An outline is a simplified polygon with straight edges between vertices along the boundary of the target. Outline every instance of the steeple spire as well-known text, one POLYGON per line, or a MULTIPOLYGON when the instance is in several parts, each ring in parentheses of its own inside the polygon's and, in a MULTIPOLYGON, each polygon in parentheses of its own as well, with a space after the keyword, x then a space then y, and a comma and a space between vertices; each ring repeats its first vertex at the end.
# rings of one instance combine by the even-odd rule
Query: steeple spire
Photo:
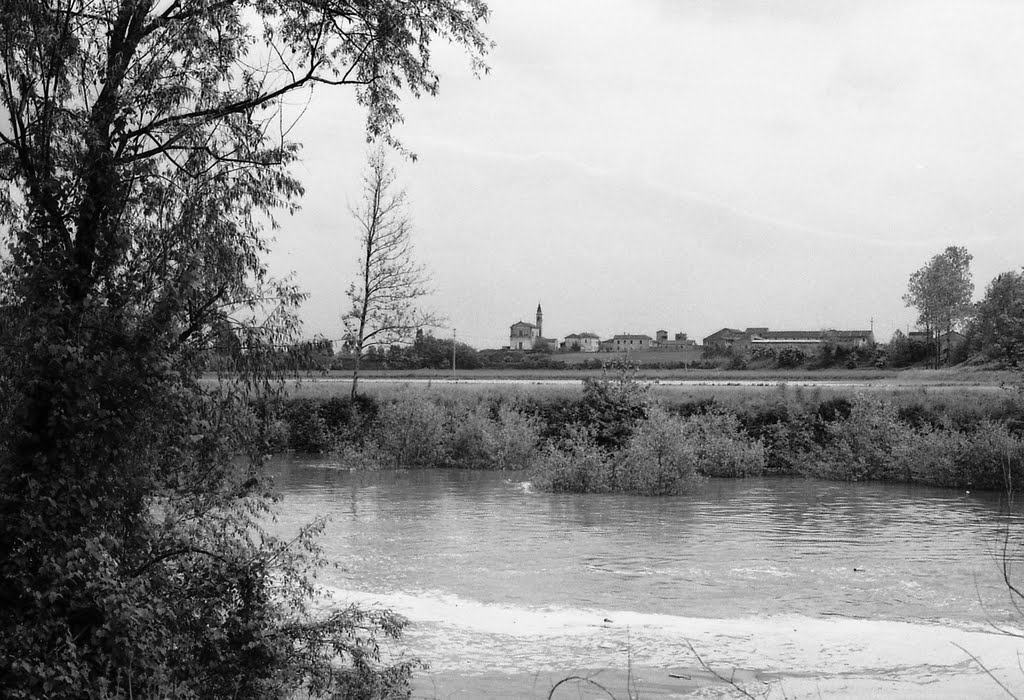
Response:
POLYGON ((543 314, 540 302, 539 301, 536 313, 536 319, 537 333, 538 337, 543 337, 542 328, 543 314))

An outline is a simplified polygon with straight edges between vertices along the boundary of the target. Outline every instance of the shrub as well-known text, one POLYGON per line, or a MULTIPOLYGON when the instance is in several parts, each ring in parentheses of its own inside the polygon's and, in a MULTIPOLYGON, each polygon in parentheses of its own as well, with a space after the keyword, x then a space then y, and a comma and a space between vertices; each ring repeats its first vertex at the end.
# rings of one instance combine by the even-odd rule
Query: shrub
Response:
POLYGON ((446 423, 443 411, 433 402, 420 396, 406 395, 397 401, 386 404, 380 408, 377 445, 385 459, 398 468, 426 468, 443 466, 446 455, 446 423))
POLYGON ((701 481, 695 470, 697 461, 694 449, 684 432, 685 422, 670 415, 660 408, 651 410, 646 420, 638 425, 626 447, 613 457, 612 481, 618 490, 648 495, 672 495, 689 492, 701 481))
POLYGON ((806 356, 800 349, 791 347, 785 347, 779 350, 777 357, 777 366, 780 368, 789 368, 798 367, 807 359, 806 356))
POLYGON ((540 429, 535 419, 512 407, 504 404, 498 407, 495 419, 489 422, 484 433, 484 446, 490 468, 504 470, 520 470, 530 468, 538 453, 538 446, 540 442, 540 429))
POLYGON ((691 452, 696 468, 700 473, 710 476, 742 477, 763 474, 766 464, 766 455, 763 443, 759 440, 750 438, 743 430, 740 422, 735 414, 723 411, 713 411, 692 416, 682 424, 680 434, 682 440, 691 452))
POLYGON ((450 465, 458 468, 481 469, 488 467, 488 456, 485 436, 489 428, 490 421, 488 408, 481 404, 467 410, 465 406, 455 405, 450 407, 445 418, 448 425, 449 442, 446 449, 450 465))
POLYGON ((485 404, 479 404, 471 409, 462 411, 458 405, 452 407, 447 417, 451 438, 446 449, 451 466, 462 468, 509 470, 528 469, 537 453, 540 440, 540 429, 536 419, 507 404, 501 404, 493 409, 485 404))
POLYGON ((283 407, 282 414, 289 427, 287 445, 290 450, 306 453, 321 453, 330 451, 334 447, 336 442, 335 438, 328 430, 327 424, 320 412, 320 403, 306 398, 286 402, 283 407))
POLYGON ((637 382, 635 368, 625 364, 614 364, 608 366, 600 379, 584 379, 583 394, 580 406, 580 422, 584 424, 598 445, 609 450, 621 449, 628 442, 637 423, 647 416, 650 405, 647 385, 637 382))
POLYGON ((568 438, 558 443, 551 443, 538 455, 530 480, 534 487, 544 491, 581 493, 594 492, 606 492, 612 489, 610 470, 611 465, 608 453, 598 446, 585 427, 580 424, 568 428, 568 438))
POLYGON ((913 430, 899 421, 895 406, 891 403, 863 394, 857 394, 854 399, 849 416, 826 424, 824 428, 825 449, 818 454, 819 461, 810 466, 814 476, 857 481, 864 479, 888 479, 898 477, 898 467, 893 460, 894 449, 900 444, 913 438, 913 430))
POLYGON ((892 458, 893 464, 891 478, 940 486, 959 486, 965 484, 965 476, 962 464, 962 457, 969 442, 968 437, 958 431, 935 429, 925 424, 920 430, 908 429, 902 442, 894 446, 892 458))
POLYGON ((1020 438, 1012 434, 1005 425, 986 420, 979 428, 967 437, 958 460, 960 482, 952 485, 994 489, 1003 489, 1010 493, 1020 488, 1024 481, 1024 444, 1020 438))

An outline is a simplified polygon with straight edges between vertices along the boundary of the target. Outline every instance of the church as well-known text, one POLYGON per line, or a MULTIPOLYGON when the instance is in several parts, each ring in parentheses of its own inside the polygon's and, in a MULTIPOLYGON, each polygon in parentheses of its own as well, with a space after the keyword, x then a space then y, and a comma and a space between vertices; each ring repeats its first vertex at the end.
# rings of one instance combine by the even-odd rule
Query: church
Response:
POLYGON ((532 324, 524 321, 519 321, 511 325, 510 330, 510 339, 509 348, 513 350, 531 350, 543 341, 547 341, 550 345, 551 341, 542 337, 543 312, 539 302, 536 312, 536 324, 532 324))

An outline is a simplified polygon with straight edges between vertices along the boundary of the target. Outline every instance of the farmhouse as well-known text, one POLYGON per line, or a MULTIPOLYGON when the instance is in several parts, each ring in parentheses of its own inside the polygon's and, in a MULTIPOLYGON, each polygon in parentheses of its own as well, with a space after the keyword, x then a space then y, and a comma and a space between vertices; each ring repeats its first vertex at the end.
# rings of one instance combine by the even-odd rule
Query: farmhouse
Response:
POLYGON ((585 352, 599 352, 601 343, 599 338, 596 334, 589 332, 584 332, 567 335, 561 345, 561 348, 568 351, 585 352))
POLYGON ((724 328, 703 339, 703 346, 708 349, 716 351, 724 351, 728 350, 739 340, 744 337, 744 331, 728 328, 724 328))
POLYGON ((651 336, 644 334, 618 334, 612 337, 612 347, 615 352, 624 352, 640 350, 648 350, 652 347, 654 340, 651 336))
POLYGON ((652 349, 658 351, 676 351, 696 348, 696 341, 688 339, 686 333, 676 332, 673 339, 668 339, 668 332, 664 330, 657 330, 654 345, 652 349))

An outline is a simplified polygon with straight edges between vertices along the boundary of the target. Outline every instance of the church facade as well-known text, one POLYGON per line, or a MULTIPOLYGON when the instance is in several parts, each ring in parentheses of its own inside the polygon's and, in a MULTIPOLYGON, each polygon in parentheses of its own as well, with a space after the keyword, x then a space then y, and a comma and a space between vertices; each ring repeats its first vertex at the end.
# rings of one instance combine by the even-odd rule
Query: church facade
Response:
POLYGON ((536 315, 536 324, 520 321, 515 323, 510 326, 510 337, 509 348, 513 350, 531 350, 544 339, 542 335, 543 312, 540 304, 538 304, 536 315))

